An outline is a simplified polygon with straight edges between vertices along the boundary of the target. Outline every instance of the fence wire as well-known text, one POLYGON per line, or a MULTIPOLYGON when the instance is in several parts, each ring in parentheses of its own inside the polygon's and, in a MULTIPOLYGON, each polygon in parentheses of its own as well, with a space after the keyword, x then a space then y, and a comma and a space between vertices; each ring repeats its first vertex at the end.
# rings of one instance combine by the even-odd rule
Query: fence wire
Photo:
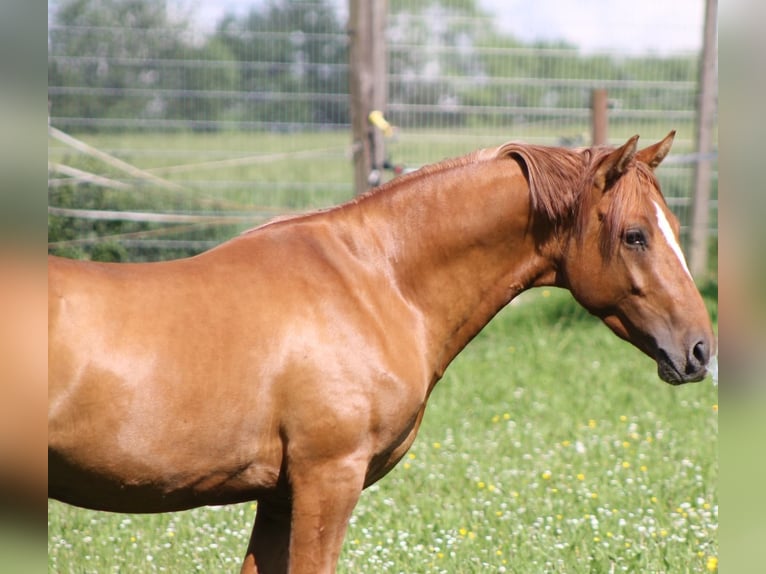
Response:
MULTIPOLYGON (((254 2, 240 13, 218 12, 216 21, 200 23, 200 15, 213 13, 217 2, 199 0, 188 14, 171 10, 164 0, 59 0, 49 3, 48 50, 49 125, 81 144, 49 136, 49 248, 64 254, 105 259, 159 259, 194 253, 277 214, 322 207, 349 199, 353 195, 350 134, 348 41, 345 5, 330 0, 254 2)), ((697 102, 699 53, 640 55, 616 52, 588 53, 560 42, 537 45, 524 44, 496 26, 495 15, 457 7, 473 3, 391 1, 387 23, 388 101, 384 114, 397 130, 386 146, 390 164, 414 167, 513 139, 553 145, 577 146, 590 144, 590 99, 593 88, 609 90, 609 140, 616 145, 638 132, 644 142, 657 141, 671 129, 678 130, 674 152, 660 172, 664 190, 684 226, 688 225, 693 161, 694 122, 697 102)), ((713 177, 712 227, 717 228, 717 175, 713 177)))

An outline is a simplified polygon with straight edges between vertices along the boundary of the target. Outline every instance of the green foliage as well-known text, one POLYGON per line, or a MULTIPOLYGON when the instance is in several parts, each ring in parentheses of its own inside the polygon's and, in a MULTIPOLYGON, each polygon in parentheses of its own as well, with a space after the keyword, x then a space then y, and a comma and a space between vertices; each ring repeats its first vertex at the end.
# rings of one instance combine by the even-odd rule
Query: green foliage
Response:
MULTIPOLYGON (((63 0, 49 32, 49 95, 55 117, 148 120, 167 128, 218 129, 228 121, 249 127, 291 129, 297 126, 349 125, 347 77, 348 59, 346 31, 330 0, 299 2, 279 0, 255 4, 245 15, 226 14, 216 26, 213 34, 195 38, 186 20, 168 18, 163 0, 63 0)), ((588 109, 592 82, 609 83, 610 97, 621 110, 692 110, 695 106, 698 59, 694 57, 617 57, 581 54, 575 47, 558 41, 527 46, 497 29, 491 17, 480 10, 475 0, 438 1, 430 2, 391 2, 388 28, 389 101, 396 106, 426 106, 389 111, 391 120, 403 127, 476 125, 530 119, 543 108, 588 109), (640 82, 655 82, 649 88, 640 82)))
POLYGON ((346 102, 325 98, 295 98, 295 94, 347 94, 346 65, 348 59, 343 28, 333 7, 321 0, 298 3, 282 0, 254 7, 244 16, 227 15, 218 25, 212 41, 219 42, 230 50, 238 65, 238 79, 237 90, 253 94, 238 112, 242 120, 251 121, 340 124, 347 124, 349 120, 346 102))
POLYGON ((49 31, 49 47, 48 78, 51 106, 57 116, 87 118, 148 118, 161 116, 167 110, 167 101, 153 92, 176 89, 191 90, 205 87, 175 76, 173 69, 163 65, 163 61, 189 57, 183 37, 189 27, 184 21, 171 21, 167 16, 167 9, 165 0, 71 0, 59 4, 54 25, 49 31), (124 90, 134 90, 130 95, 124 90))
POLYGON ((698 62, 696 57, 678 57, 664 58, 654 56, 621 58, 600 54, 593 55, 581 54, 576 47, 563 42, 537 42, 528 46, 497 30, 491 16, 482 13, 471 0, 454 2, 393 3, 389 20, 389 71, 391 75, 388 99, 402 109, 389 114, 397 125, 414 127, 419 126, 494 125, 528 121, 550 109, 589 109, 592 88, 608 85, 611 101, 622 110, 690 110, 695 108, 695 89, 698 62), (656 87, 648 87, 641 82, 657 82, 656 87), (672 87, 661 82, 676 82, 672 87))
POLYGON ((170 128, 219 129, 221 121, 240 122, 348 124, 347 102, 342 98, 305 98, 306 93, 347 94, 346 68, 347 56, 344 30, 333 8, 325 0, 297 4, 286 0, 257 5, 245 17, 225 16, 218 25, 216 33, 204 38, 194 38, 187 21, 168 19, 165 0, 73 0, 61 3, 50 32, 48 73, 50 105, 56 117, 151 120, 170 128))

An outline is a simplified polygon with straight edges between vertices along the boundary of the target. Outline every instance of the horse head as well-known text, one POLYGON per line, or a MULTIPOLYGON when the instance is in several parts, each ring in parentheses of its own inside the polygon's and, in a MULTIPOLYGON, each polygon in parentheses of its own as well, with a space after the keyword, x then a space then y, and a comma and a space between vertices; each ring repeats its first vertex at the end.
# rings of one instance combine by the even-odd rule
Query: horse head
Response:
POLYGON ((670 150, 675 132, 671 133, 661 141, 638 152, 637 147, 638 135, 617 149, 594 148, 585 152, 590 158, 576 220, 575 231, 567 241, 562 268, 564 282, 578 301, 616 333, 656 360, 660 378, 672 385, 703 380, 716 344, 707 310, 687 266, 679 244, 679 222, 666 204, 654 172, 670 150))

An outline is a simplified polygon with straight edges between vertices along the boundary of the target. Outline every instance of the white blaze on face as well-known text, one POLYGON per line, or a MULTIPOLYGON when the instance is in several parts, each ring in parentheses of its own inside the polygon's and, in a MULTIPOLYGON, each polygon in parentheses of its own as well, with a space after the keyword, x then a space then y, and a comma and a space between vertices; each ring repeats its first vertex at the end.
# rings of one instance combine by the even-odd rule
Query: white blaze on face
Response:
POLYGON ((671 248, 678 258, 682 266, 688 275, 692 277, 680 246, 674 234, 671 226, 664 212, 660 206, 655 200, 654 202, 659 228, 671 248))

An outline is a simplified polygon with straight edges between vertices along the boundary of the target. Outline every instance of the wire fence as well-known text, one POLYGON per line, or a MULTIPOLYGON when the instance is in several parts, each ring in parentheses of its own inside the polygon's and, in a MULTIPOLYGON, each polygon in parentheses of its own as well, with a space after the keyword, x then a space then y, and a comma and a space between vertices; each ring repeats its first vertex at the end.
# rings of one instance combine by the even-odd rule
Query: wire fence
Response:
MULTIPOLYGON (((163 0, 69 2, 60 0, 49 3, 48 49, 49 143, 49 250, 70 255, 108 259, 160 259, 195 253, 277 214, 328 206, 353 197, 347 21, 344 6, 324 0, 255 2, 246 10, 220 16, 202 27, 197 16, 217 3, 200 0, 187 15, 174 14, 163 0)), ((639 132, 644 142, 658 141, 671 129, 678 130, 674 152, 660 172, 664 191, 683 225, 688 226, 692 176, 699 59, 699 53, 654 54, 588 53, 562 43, 528 46, 497 27, 495 15, 444 7, 456 4, 409 1, 392 2, 387 21, 387 103, 384 114, 397 129, 386 141, 388 164, 414 167, 513 139, 546 144, 577 146, 590 144, 590 99, 593 88, 609 90, 609 142, 616 144, 639 132)), ((717 229, 717 174, 714 170, 711 227, 717 229)))

